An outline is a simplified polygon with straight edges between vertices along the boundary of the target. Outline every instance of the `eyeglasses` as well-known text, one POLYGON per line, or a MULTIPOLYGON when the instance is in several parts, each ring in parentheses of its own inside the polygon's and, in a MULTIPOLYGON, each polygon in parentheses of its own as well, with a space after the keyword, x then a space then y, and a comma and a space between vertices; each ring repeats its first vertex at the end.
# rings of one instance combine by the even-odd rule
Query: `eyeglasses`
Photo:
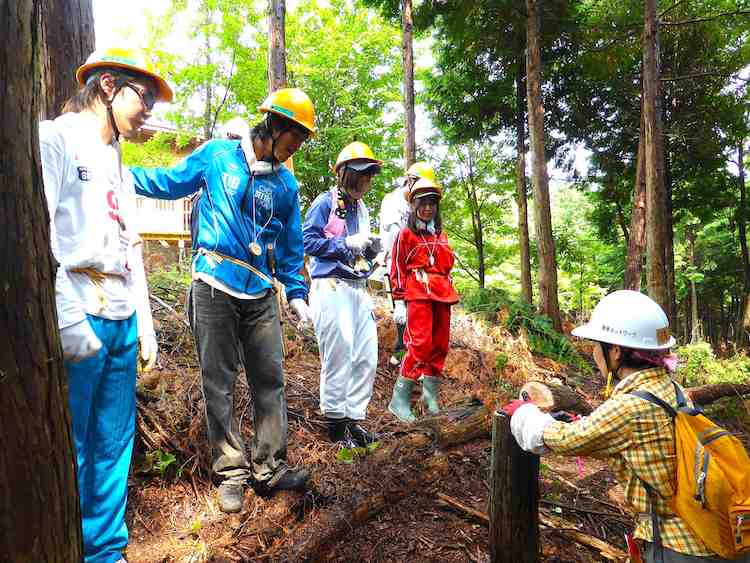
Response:
POLYGON ((148 111, 152 110, 156 102, 156 96, 148 89, 143 89, 139 88, 136 84, 129 82, 125 84, 138 95, 143 105, 148 111))

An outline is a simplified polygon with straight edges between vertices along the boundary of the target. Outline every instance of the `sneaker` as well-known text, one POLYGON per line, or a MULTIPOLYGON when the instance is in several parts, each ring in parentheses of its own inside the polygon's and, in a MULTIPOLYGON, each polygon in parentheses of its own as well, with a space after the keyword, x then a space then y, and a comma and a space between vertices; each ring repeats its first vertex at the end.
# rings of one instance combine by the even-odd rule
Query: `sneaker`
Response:
POLYGON ((328 425, 328 431, 331 442, 337 443, 345 448, 354 447, 355 445, 349 426, 350 421, 346 418, 336 419, 326 417, 326 421, 328 425))
POLYGON ((219 506, 222 512, 227 513, 237 513, 241 511, 244 499, 244 486, 240 483, 224 481, 219 485, 217 494, 219 506))
POLYGON ((376 433, 370 432, 357 421, 348 421, 347 428, 354 442, 360 447, 365 447, 378 441, 379 437, 376 433))

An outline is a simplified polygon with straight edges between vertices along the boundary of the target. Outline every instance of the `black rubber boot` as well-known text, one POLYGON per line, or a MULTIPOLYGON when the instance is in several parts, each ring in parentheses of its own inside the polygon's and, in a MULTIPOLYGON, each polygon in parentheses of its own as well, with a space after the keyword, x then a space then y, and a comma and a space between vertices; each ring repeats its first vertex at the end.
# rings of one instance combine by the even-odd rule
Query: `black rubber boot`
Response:
POLYGON ((363 427, 359 421, 349 420, 348 423, 348 430, 356 445, 360 447, 365 447, 378 441, 379 437, 376 433, 368 431, 365 427, 363 427))

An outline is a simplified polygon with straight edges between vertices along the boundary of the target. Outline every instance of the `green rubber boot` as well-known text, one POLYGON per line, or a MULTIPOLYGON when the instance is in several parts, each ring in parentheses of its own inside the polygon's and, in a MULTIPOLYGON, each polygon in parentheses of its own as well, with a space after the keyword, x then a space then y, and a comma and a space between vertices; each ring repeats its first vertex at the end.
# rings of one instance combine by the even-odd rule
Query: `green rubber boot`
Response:
POLYGON ((411 409, 411 395, 414 385, 414 380, 399 376, 394 386, 392 398, 388 406, 388 410, 401 421, 411 423, 417 420, 411 409))
POLYGON ((428 413, 432 415, 436 415, 440 413, 440 410, 438 400, 438 391, 440 383, 440 378, 432 376, 428 376, 424 375, 419 380, 422 385, 422 390, 421 399, 425 405, 428 413))

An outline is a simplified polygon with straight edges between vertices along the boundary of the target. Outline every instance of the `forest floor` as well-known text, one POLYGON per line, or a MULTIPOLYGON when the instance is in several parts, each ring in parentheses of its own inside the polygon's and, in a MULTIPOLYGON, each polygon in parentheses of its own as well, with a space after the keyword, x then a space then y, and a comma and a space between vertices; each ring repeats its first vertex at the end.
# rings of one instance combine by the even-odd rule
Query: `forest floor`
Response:
MULTIPOLYGON (((289 411, 289 463, 306 465, 313 473, 311 493, 283 493, 265 500, 248 487, 242 513, 228 516, 219 511, 212 482, 199 377, 188 329, 178 319, 179 311, 164 310, 160 315, 163 354, 159 371, 140 378, 138 434, 131 477, 127 518, 131 541, 126 553, 129 563, 176 562, 289 561, 296 528, 324 516, 326 511, 366 490, 407 477, 414 467, 406 458, 389 466, 388 476, 378 472, 382 467, 369 467, 367 457, 350 464, 337 460, 338 448, 328 441, 317 403, 319 362, 313 337, 295 333, 287 323, 288 351, 285 365, 289 411)), ((342 536, 315 552, 314 560, 337 562, 477 562, 489 560, 487 523, 449 507, 437 496, 442 493, 482 512, 488 513, 490 438, 486 436, 443 451, 429 452, 447 463, 436 479, 405 493, 358 524, 352 523, 342 536)), ((444 406, 465 402, 467 397, 477 398, 492 410, 507 400, 512 389, 531 379, 570 378, 593 406, 600 402, 601 378, 568 372, 566 366, 531 354, 523 337, 515 337, 499 329, 487 329, 467 315, 457 314, 452 325, 452 347, 440 396, 444 406)), ((632 517, 622 506, 622 490, 603 461, 544 456, 540 471, 542 512, 573 524, 579 530, 624 551, 624 535, 632 526, 632 517)), ((368 422, 370 428, 382 434, 382 448, 396 442, 407 428, 386 411, 395 377, 387 362, 395 337, 395 329, 383 309, 377 311, 380 343, 380 361, 368 422)), ((595 549, 575 543, 567 532, 542 527, 543 562, 587 562, 607 560, 595 549)), ((249 391, 244 377, 237 379, 236 408, 246 445, 252 440, 252 418, 249 391)), ((739 410, 730 422, 734 430, 744 431, 742 418, 748 411, 739 410)))

